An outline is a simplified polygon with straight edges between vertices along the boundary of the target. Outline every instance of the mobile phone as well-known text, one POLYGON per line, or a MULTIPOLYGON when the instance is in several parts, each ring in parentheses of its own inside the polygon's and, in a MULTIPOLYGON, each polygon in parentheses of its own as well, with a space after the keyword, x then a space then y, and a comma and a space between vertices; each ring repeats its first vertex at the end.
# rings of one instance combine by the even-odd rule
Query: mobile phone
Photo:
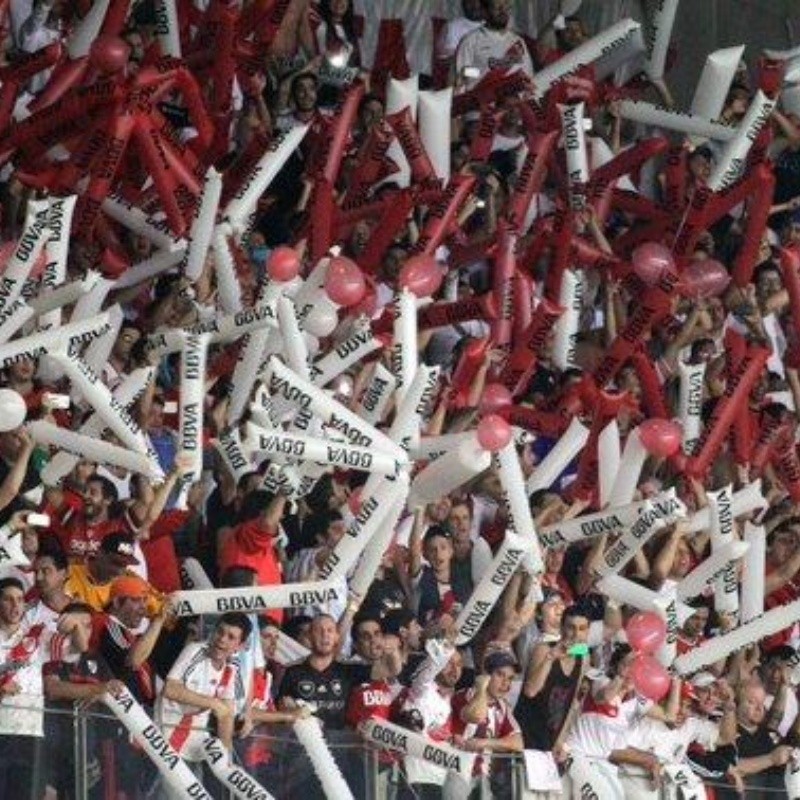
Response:
POLYGON ((569 647, 566 653, 570 656, 581 657, 586 657, 589 653, 589 646, 584 643, 576 643, 569 647))
POLYGON ((480 68, 472 66, 467 66, 462 69, 462 74, 464 78, 469 79, 478 79, 480 76, 480 68))
POLYGON ((175 401, 168 401, 164 403, 163 410, 163 414, 174 414, 178 413, 178 403, 175 401))
POLYGON ((70 408, 71 403, 70 396, 65 394, 48 393, 44 393, 42 397, 42 402, 44 406, 50 409, 61 409, 65 410, 70 408))
POLYGON ((25 523, 30 526, 46 528, 50 526, 50 515, 32 512, 25 517, 25 523))

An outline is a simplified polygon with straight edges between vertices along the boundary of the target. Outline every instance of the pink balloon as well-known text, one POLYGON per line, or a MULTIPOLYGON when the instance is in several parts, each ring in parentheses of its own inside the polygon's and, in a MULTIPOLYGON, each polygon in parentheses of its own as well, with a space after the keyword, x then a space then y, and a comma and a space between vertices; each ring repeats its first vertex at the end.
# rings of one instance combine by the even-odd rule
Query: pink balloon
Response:
POLYGON ((121 71, 127 65, 131 50, 126 41, 118 37, 109 35, 99 37, 92 42, 90 49, 90 63, 102 73, 115 73, 121 71))
POLYGON ((705 299, 718 296, 727 289, 732 277, 721 263, 713 259, 705 259, 691 262, 682 274, 682 290, 685 295, 698 299, 705 299))
POLYGON ((629 675, 638 694, 655 702, 662 700, 670 692, 671 680, 670 675, 657 659, 650 655, 641 654, 635 658, 630 669, 629 675))
POLYGON ((348 307, 358 304, 363 298, 367 289, 365 280, 361 271, 353 261, 344 257, 334 257, 328 267, 325 283, 325 290, 329 298, 339 306, 348 307))
POLYGON ((503 384, 493 383, 486 386, 482 395, 479 408, 482 413, 489 413, 512 403, 512 394, 503 384))
POLYGON ((286 246, 279 246, 272 251, 265 266, 270 279, 279 282, 287 282, 292 280, 298 275, 300 268, 300 258, 293 248, 286 246))
POLYGON ((432 296, 437 292, 441 285, 443 278, 443 271, 433 256, 420 254, 412 257, 406 261, 399 274, 398 283, 401 288, 406 288, 419 298, 432 296))
POLYGON ((490 452, 496 452, 502 449, 511 441, 512 435, 512 429, 508 422, 498 415, 490 414, 482 419, 477 428, 477 438, 479 443, 482 448, 490 452))
POLYGON ((661 244, 652 242, 640 244, 633 252, 632 257, 633 272, 648 285, 655 285, 665 271, 674 269, 675 263, 672 254, 668 248, 661 244))
POLYGON ((663 619, 654 612, 640 612, 631 617, 625 629, 628 642, 634 650, 642 654, 654 654, 664 642, 666 637, 666 625, 663 619))
POLYGON ((640 440, 645 449, 652 455, 663 458, 670 457, 679 451, 681 446, 683 435, 680 425, 672 421, 661 419, 650 419, 641 424, 639 431, 640 440))

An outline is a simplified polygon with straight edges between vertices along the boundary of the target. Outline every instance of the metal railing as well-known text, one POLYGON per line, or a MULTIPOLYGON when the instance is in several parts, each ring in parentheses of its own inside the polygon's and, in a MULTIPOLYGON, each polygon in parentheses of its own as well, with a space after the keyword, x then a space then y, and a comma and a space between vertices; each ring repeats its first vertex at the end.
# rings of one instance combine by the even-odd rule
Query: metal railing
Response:
MULTIPOLYGON (((129 800, 170 800, 176 796, 166 789, 158 771, 115 718, 106 712, 101 705, 95 705, 70 710, 46 708, 44 712, 44 737, 37 745, 30 792, 14 793, 14 800, 41 800, 43 787, 50 786, 58 791, 57 797, 79 800, 125 796, 129 800)), ((400 757, 393 756, 366 743, 354 731, 326 731, 326 743, 356 800, 464 799, 468 796, 480 800, 521 800, 527 796, 524 763, 519 755, 493 755, 487 775, 473 778, 470 786, 463 782, 438 789, 434 783, 425 785, 409 783, 400 757)), ((289 726, 260 725, 249 736, 235 740, 233 762, 278 800, 314 800, 325 797, 310 760, 289 726)), ((219 783, 207 766, 199 763, 192 765, 210 795, 217 800, 227 800, 236 796, 219 783)), ((666 786, 652 788, 652 800, 672 800, 679 797, 674 788, 666 786)), ((787 797, 785 789, 764 786, 758 789, 765 796, 787 797)), ((704 782, 706 786, 733 790, 732 784, 704 782)), ((0 734, 0 741, 5 738, 15 734, 0 734)))

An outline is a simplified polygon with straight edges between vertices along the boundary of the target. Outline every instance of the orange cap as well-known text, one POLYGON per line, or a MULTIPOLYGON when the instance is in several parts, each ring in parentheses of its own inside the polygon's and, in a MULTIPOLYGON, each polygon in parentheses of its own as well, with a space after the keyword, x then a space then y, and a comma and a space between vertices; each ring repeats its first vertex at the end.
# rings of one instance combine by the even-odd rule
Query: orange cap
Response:
POLYGON ((110 594, 110 599, 113 600, 119 598, 131 598, 144 599, 150 594, 148 584, 142 579, 136 575, 131 574, 121 576, 114 579, 111 585, 110 594))

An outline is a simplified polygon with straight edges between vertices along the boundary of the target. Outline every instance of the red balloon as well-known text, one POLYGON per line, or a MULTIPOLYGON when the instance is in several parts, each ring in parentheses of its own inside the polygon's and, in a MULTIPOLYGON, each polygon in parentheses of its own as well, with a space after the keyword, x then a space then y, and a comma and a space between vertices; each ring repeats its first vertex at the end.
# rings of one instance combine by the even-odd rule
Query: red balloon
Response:
POLYGON ((662 700, 670 692, 671 680, 670 675, 657 659, 650 655, 641 654, 635 658, 630 669, 629 675, 638 694, 655 702, 662 700))
POLYGON ((508 422, 501 417, 495 414, 490 414, 482 419, 477 428, 477 438, 480 446, 484 449, 490 452, 496 452, 502 449, 511 441, 512 435, 512 429, 508 422))
POLYGON ((279 282, 287 282, 292 280, 298 275, 300 268, 300 258, 293 248, 286 246, 279 246, 272 251, 265 266, 270 279, 279 282))
POLYGON ((631 617, 625 629, 628 642, 635 651, 642 654, 654 654, 664 642, 666 637, 666 625, 663 619, 654 612, 640 612, 631 617))
POLYGON ((358 304, 363 298, 367 289, 365 280, 361 271, 353 261, 344 257, 336 257, 331 260, 328 268, 325 283, 325 290, 329 298, 339 306, 348 307, 358 304))
POLYGON ((440 287, 443 279, 443 271, 439 264, 433 256, 421 254, 411 257, 406 261, 399 274, 398 283, 401 288, 406 288, 419 298, 429 297, 435 294, 440 287))
POLYGON ((128 62, 131 50, 130 46, 121 38, 109 35, 97 37, 90 47, 90 63, 102 73, 115 73, 124 69, 128 62))
POLYGON ((643 446, 650 454, 658 457, 667 458, 677 453, 681 446, 683 435, 680 425, 672 421, 661 419, 652 419, 643 422, 639 428, 639 436, 643 446))
POLYGON ((511 392, 502 384, 498 383, 487 384, 484 390, 481 399, 479 408, 482 413, 489 413, 498 409, 512 404, 513 400, 511 392))
POLYGON ((727 289, 732 277, 721 263, 713 259, 704 259, 691 262, 682 275, 682 289, 684 294, 697 299, 705 299, 718 296, 727 289))
POLYGON ((651 242, 640 244, 633 252, 632 257, 633 272, 648 285, 652 286, 656 284, 665 271, 674 269, 675 265, 674 259, 670 250, 662 244, 651 242))

